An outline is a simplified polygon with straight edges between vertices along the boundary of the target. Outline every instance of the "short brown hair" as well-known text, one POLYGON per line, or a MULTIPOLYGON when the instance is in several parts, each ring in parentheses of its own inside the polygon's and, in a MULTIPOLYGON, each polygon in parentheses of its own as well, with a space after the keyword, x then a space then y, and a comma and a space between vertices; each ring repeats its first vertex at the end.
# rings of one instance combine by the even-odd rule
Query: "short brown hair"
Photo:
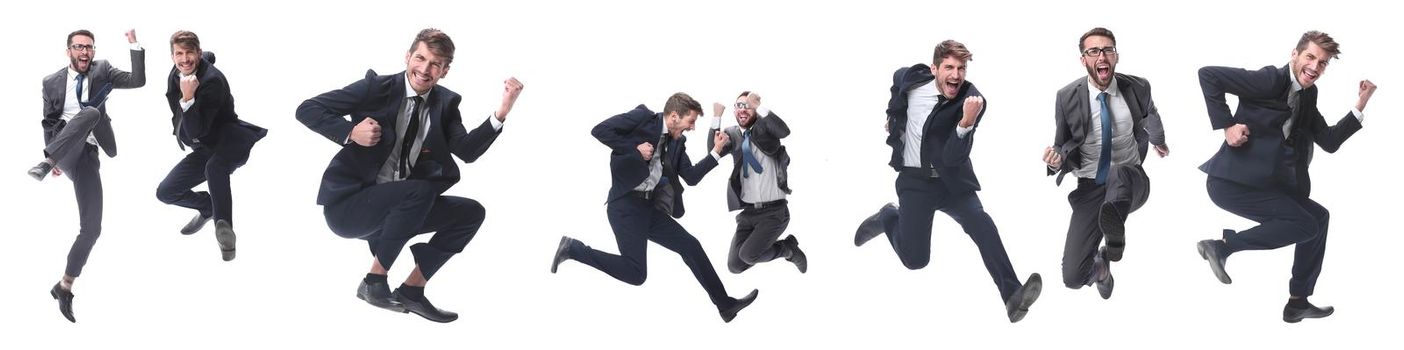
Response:
POLYGON ((700 103, 685 93, 680 92, 672 95, 667 101, 664 108, 663 113, 665 116, 675 112, 680 116, 684 116, 689 111, 695 111, 700 116, 703 111, 700 103))
POLYGON ((419 43, 423 42, 432 53, 438 56, 445 58, 447 65, 452 63, 455 50, 455 45, 449 36, 442 31, 434 28, 426 28, 419 32, 409 48, 407 52, 412 53, 418 48, 419 43))
POLYGON ((67 45, 71 46, 73 41, 73 37, 78 36, 86 36, 95 41, 95 38, 92 32, 84 29, 80 29, 70 33, 67 38, 67 45))
POLYGON ((1092 36, 1103 36, 1108 38, 1112 41, 1112 45, 1116 45, 1116 39, 1113 33, 1109 30, 1105 28, 1101 27, 1096 27, 1083 34, 1079 40, 1078 47, 1080 52, 1086 49, 1085 44, 1084 45, 1086 39, 1092 36))
POLYGON ((197 35, 191 31, 181 30, 173 34, 170 39, 170 44, 173 50, 177 45, 182 48, 186 49, 190 49, 201 52, 200 41, 197 35))
POLYGON ((965 45, 954 40, 945 40, 936 46, 933 56, 933 64, 938 63, 946 57, 952 57, 962 61, 969 61, 973 59, 971 52, 967 49, 965 45))
POLYGON ((1295 49, 1299 53, 1305 50, 1308 46, 1308 42, 1313 42, 1326 51, 1331 58, 1337 58, 1340 53, 1339 44, 1331 37, 1327 34, 1319 31, 1312 30, 1303 34, 1299 40, 1295 49))

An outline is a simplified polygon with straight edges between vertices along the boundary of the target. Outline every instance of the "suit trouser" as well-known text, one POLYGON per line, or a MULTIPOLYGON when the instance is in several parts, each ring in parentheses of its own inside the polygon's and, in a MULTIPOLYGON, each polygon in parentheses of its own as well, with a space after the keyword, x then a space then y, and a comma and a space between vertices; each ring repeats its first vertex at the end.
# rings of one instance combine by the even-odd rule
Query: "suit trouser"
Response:
POLYGON ((217 220, 226 220, 232 224, 232 196, 230 182, 230 174, 247 162, 247 152, 243 157, 237 158, 226 157, 217 152, 211 147, 197 146, 171 170, 158 187, 156 194, 158 199, 164 203, 197 210, 204 217, 212 216, 217 220), (192 191, 194 187, 208 181, 208 191, 192 191))
POLYGON ((87 138, 96 128, 102 116, 97 109, 89 107, 82 110, 74 117, 69 120, 65 126, 45 147, 46 154, 73 183, 75 196, 77 201, 80 223, 79 233, 70 249, 64 274, 71 277, 79 277, 101 232, 103 209, 103 194, 98 147, 87 142, 87 138))
POLYGON ((1207 181, 1207 187, 1210 198, 1216 205, 1231 213, 1258 222, 1258 226, 1232 234, 1225 234, 1223 238, 1227 245, 1229 253, 1247 250, 1264 250, 1280 248, 1290 244, 1296 244, 1289 290, 1292 296, 1306 297, 1313 294, 1315 285, 1321 271, 1327 239, 1329 212, 1322 206, 1308 197, 1282 187, 1268 188, 1257 188, 1210 176, 1207 181))
POLYGON ((324 206, 324 214, 331 230, 341 237, 367 240, 371 254, 388 270, 393 264, 407 241, 419 234, 435 232, 428 242, 415 244, 410 247, 419 270, 426 280, 431 278, 452 256, 462 251, 475 235, 485 218, 485 208, 475 200, 459 197, 438 195, 435 184, 424 180, 405 180, 370 186, 339 202, 324 206))
POLYGON ((745 208, 736 216, 737 228, 730 246, 728 257, 728 267, 731 273, 740 273, 759 263, 771 261, 778 258, 789 256, 789 249, 777 241, 788 226, 790 215, 787 203, 757 209, 753 208, 745 208))
POLYGON ((924 177, 912 172, 899 172, 895 183, 900 205, 896 210, 884 208, 880 216, 889 240, 901 261, 908 269, 919 269, 925 267, 930 260, 932 225, 935 211, 940 210, 955 220, 976 244, 985 266, 999 290, 1002 300, 1007 301, 1021 286, 1004 248, 996 227, 975 192, 951 193, 940 178, 924 177))
POLYGON ((581 244, 572 245, 566 250, 569 257, 603 272, 623 282, 633 285, 643 285, 647 276, 647 242, 652 241, 678 254, 690 269, 713 303, 721 308, 735 301, 726 294, 724 286, 698 240, 667 214, 656 209, 651 201, 630 195, 620 198, 607 204, 607 214, 618 245, 619 255, 603 252, 581 244))
POLYGON ((1072 210, 1064 251, 1062 264, 1063 280, 1067 287, 1076 289, 1094 282, 1094 257, 1100 246, 1104 237, 1100 224, 1101 209, 1106 203, 1115 206, 1126 217, 1140 208, 1148 200, 1150 186, 1149 179, 1141 166, 1137 165, 1113 167, 1108 174, 1105 185, 1097 185, 1093 179, 1078 178, 1078 187, 1067 196, 1072 210))

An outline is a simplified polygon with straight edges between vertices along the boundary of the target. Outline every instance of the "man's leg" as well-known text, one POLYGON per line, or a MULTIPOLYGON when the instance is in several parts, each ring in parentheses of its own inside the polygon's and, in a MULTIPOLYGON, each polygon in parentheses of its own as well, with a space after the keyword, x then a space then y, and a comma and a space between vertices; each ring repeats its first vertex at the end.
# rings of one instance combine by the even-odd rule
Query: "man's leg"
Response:
POLYGON ((881 217, 890 243, 904 266, 912 270, 924 268, 930 262, 931 234, 934 215, 938 204, 939 197, 945 193, 944 184, 934 178, 924 178, 901 172, 895 182, 896 191, 899 198, 899 206, 896 211, 884 210, 881 217))
MULTIPOLYGON (((608 204, 607 213, 611 227, 615 236, 620 254, 616 255, 597 250, 577 241, 570 243, 565 252, 568 259, 573 259, 603 272, 623 282, 633 285, 640 285, 645 282, 647 275, 647 242, 653 215, 657 211, 648 200, 632 197, 624 197, 608 204)), ((665 215, 659 211, 657 215, 665 215)))

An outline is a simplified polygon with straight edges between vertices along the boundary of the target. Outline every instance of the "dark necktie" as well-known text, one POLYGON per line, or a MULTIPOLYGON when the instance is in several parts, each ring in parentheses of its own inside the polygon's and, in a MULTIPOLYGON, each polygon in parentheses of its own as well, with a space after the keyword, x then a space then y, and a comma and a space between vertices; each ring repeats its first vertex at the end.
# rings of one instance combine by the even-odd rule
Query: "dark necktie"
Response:
POLYGON ((749 130, 743 132, 742 149, 742 153, 744 164, 742 173, 743 177, 749 177, 749 171, 753 170, 755 173, 759 174, 763 173, 763 167, 752 153, 752 148, 750 138, 751 131, 749 130))
POLYGON ((1101 118, 1101 141, 1100 145, 1101 149, 1099 161, 1095 180, 1096 184, 1101 185, 1105 184, 1108 172, 1110 167, 1112 154, 1111 150, 1112 128, 1113 124, 1110 110, 1107 99, 1109 95, 1105 92, 1098 94, 1098 99, 1100 106, 1101 118))
POLYGON ((927 132, 931 127, 931 121, 933 121, 936 114, 946 103, 947 99, 945 96, 938 93, 937 98, 937 102, 930 113, 928 115, 922 126, 923 130, 921 139, 919 145, 919 154, 921 168, 926 169, 933 168, 927 158, 925 145, 927 141, 930 137, 927 132))
POLYGON ((412 99, 413 106, 403 138, 401 147, 400 160, 400 173, 402 178, 406 178, 409 176, 411 167, 411 149, 419 133, 420 123, 419 121, 423 102, 423 98, 415 95, 412 99))
POLYGON ((80 106, 81 107, 85 107, 84 101, 83 90, 83 86, 86 78, 85 75, 80 73, 75 78, 77 82, 76 87, 76 98, 80 106))

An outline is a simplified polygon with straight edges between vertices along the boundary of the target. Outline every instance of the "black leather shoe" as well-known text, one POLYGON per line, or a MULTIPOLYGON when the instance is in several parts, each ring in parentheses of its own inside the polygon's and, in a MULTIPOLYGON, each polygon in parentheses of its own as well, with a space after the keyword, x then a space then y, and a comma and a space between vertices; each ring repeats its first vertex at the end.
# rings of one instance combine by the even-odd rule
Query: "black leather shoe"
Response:
POLYGON ((399 303, 392 295, 386 282, 367 283, 363 278, 357 290, 357 298, 362 300, 373 306, 392 311, 402 313, 406 312, 404 306, 399 303))
POLYGON ((41 181, 52 171, 53 165, 45 161, 33 167, 28 171, 28 175, 36 180, 41 181))
POLYGON ((1101 229, 1104 234, 1106 242, 1107 253, 1106 257, 1113 262, 1121 260, 1125 247, 1125 222, 1126 216, 1112 203, 1104 203, 1101 207, 1099 218, 1099 224, 1101 229))
POLYGON ((50 291, 51 296, 59 302, 59 310, 64 317, 71 322, 76 323, 76 321, 73 315, 72 306, 74 295, 68 290, 62 289, 61 282, 55 284, 50 291))
POLYGON ((801 273, 807 273, 807 256, 799 247, 797 239, 795 236, 791 235, 782 241, 788 249, 789 255, 786 260, 795 264, 795 265, 801 273))
POLYGON ((556 273, 559 265, 563 262, 569 259, 569 247, 577 241, 569 237, 563 236, 558 245, 558 248, 554 256, 550 271, 552 274, 556 273))
POLYGON ((882 212, 891 209, 897 208, 893 203, 886 203, 880 210, 863 221, 858 228, 855 234, 854 242, 855 246, 861 246, 884 232, 885 230, 884 226, 880 219, 882 212))
POLYGON ((1232 281, 1225 269, 1227 255, 1228 257, 1226 244, 1221 240, 1203 240, 1197 243, 1197 249, 1201 257, 1209 262, 1211 269, 1220 282, 1231 285, 1232 281))
POLYGON ((197 213, 197 215, 188 222, 179 232, 183 235, 191 235, 201 230, 212 218, 212 216, 205 216, 202 214, 197 213))
POLYGON ((1040 294, 1042 285, 1041 276, 1037 273, 1033 273, 1026 281, 1006 302, 1006 309, 1008 317, 1011 323, 1015 323, 1023 319, 1028 311, 1030 306, 1036 301, 1040 294))
POLYGON ((735 301, 731 306, 720 310, 720 315, 725 322, 729 323, 736 317, 738 312, 747 307, 758 297, 758 289, 754 289, 748 295, 735 301))
POLYGON ((1303 308, 1295 308, 1290 305, 1284 307, 1283 314, 1283 321, 1290 323, 1296 323, 1306 318, 1323 318, 1332 315, 1334 311, 1334 307, 1327 306, 1322 309, 1308 303, 1307 307, 1303 308))
POLYGON ((404 307, 405 312, 413 313, 431 321, 442 323, 452 322, 458 319, 458 314, 453 312, 443 310, 436 308, 426 297, 420 300, 416 300, 405 296, 397 289, 393 295, 394 299, 404 307))
POLYGON ((1099 279, 1095 282, 1098 291, 1101 297, 1105 300, 1111 297, 1114 287, 1115 282, 1110 270, 1110 262, 1106 259, 1107 247, 1102 247, 1094 260, 1094 265, 1098 272, 1099 279))
POLYGON ((231 224, 226 220, 223 219, 215 221, 217 242, 221 251, 223 261, 232 261, 235 257, 235 250, 236 236, 231 224))

